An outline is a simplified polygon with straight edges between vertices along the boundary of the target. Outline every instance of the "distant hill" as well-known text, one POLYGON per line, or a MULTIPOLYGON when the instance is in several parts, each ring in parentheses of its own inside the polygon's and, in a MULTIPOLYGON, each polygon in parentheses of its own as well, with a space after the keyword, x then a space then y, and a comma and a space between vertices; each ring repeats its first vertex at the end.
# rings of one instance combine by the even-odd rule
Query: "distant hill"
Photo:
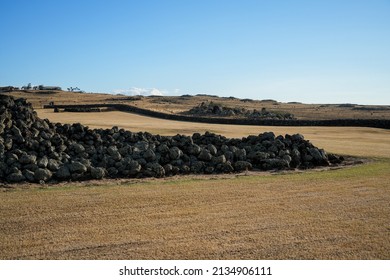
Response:
POLYGON ((390 106, 343 104, 305 104, 298 102, 291 102, 285 103, 270 99, 257 100, 249 99, 241 99, 233 97, 221 97, 203 94, 194 95, 170 96, 128 96, 99 93, 89 93, 89 94, 64 91, 54 91, 49 94, 43 94, 39 91, 30 90, 28 91, 14 91, 3 93, 19 98, 25 98, 37 108, 41 108, 46 104, 53 102, 57 104, 70 104, 117 103, 129 104, 141 108, 172 114, 181 114, 190 110, 203 102, 209 103, 212 102, 219 104, 224 107, 235 108, 240 108, 240 110, 255 110, 259 111, 264 110, 271 112, 284 112, 293 115, 295 119, 302 120, 335 119, 390 119, 390 106))

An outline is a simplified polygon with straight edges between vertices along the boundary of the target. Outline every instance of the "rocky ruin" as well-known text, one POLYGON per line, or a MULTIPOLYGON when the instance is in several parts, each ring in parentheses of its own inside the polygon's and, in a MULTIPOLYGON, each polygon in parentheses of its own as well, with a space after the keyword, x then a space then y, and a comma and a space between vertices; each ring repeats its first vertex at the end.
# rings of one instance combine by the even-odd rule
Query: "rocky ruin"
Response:
POLYGON ((168 137, 142 132, 136 133, 115 127, 111 129, 91 129, 78 123, 73 125, 53 123, 46 119, 40 119, 30 104, 23 99, 15 99, 6 95, 0 95, 0 181, 9 183, 30 182, 38 183, 109 178, 128 178, 161 177, 179 174, 207 174, 241 172, 247 170, 269 170, 276 169, 309 168, 340 163, 343 158, 328 154, 324 150, 316 148, 300 134, 275 137, 274 133, 268 132, 239 139, 233 139, 207 132, 203 135, 196 133, 191 136, 179 135, 168 137))
POLYGON ((245 108, 232 108, 228 107, 212 102, 202 102, 202 103, 192 108, 186 113, 190 115, 201 116, 207 116, 230 117, 241 117, 249 119, 256 119, 263 120, 261 119, 274 120, 291 120, 296 119, 293 114, 282 112, 274 112, 268 111, 265 107, 260 110, 255 109, 253 110, 249 110, 245 108))

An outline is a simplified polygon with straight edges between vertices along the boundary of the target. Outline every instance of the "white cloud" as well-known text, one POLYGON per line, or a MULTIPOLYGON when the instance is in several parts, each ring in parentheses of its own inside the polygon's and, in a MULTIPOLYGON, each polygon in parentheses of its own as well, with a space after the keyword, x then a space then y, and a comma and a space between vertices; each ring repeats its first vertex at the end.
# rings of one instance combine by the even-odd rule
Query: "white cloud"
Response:
POLYGON ((113 91, 114 94, 133 95, 131 96, 138 95, 147 95, 162 96, 167 94, 168 92, 164 90, 162 90, 155 88, 144 88, 132 87, 128 89, 118 89, 113 91))
POLYGON ((153 88, 152 90, 151 88, 150 95, 158 96, 162 96, 163 95, 162 91, 159 90, 155 88, 153 88))
POLYGON ((112 93, 115 94, 131 95, 129 92, 129 90, 123 89, 115 89, 117 90, 113 90, 112 93))

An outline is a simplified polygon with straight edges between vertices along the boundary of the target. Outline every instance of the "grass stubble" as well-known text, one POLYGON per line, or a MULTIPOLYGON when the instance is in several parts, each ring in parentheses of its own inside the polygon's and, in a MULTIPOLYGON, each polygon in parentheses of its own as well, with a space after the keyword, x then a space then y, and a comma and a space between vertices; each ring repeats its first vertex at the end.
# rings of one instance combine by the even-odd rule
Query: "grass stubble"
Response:
MULTIPOLYGON (((373 159, 365 164, 333 170, 298 172, 227 175, 218 177, 206 176, 192 176, 129 182, 109 180, 99 184, 65 184, 55 186, 3 189, 0 193, 0 259, 390 259, 390 134, 387 130, 364 128, 311 128, 230 126, 183 123, 153 119, 130 114, 116 113, 110 118, 105 115, 94 119, 93 114, 86 114, 80 121, 92 127, 109 127, 116 121, 122 127, 133 131, 146 130, 160 134, 185 133, 208 130, 231 137, 240 137, 265 131, 273 131, 277 134, 301 132, 316 145, 336 153, 367 157, 373 159)), ((61 113, 61 122, 70 122, 75 115, 61 113)), ((41 110, 38 114, 54 121, 53 116, 41 110)))

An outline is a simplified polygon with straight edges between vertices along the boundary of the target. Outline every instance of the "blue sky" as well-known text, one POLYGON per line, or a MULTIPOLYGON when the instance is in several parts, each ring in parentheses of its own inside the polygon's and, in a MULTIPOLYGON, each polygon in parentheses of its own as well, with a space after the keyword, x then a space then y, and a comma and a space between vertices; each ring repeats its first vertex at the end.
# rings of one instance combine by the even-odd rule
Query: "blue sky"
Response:
POLYGON ((0 85, 10 85, 21 86, 30 82, 34 84, 57 85, 64 87, 77 86, 87 91, 112 93, 181 95, 202 93, 258 99, 275 99, 279 101, 299 101, 309 103, 335 103, 390 104, 390 0, 350 1, 299 1, 241 0, 233 1, 205 0, 73 1, 42 1, 0 0, 1 19, 0 30, 0 85))

